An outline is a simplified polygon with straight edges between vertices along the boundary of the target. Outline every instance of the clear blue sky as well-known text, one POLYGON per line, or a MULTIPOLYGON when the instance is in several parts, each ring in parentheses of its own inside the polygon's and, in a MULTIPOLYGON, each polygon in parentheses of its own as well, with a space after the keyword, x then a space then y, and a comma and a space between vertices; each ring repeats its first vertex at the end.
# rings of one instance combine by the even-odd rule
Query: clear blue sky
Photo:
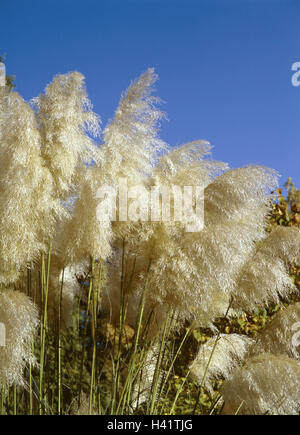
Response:
POLYGON ((156 87, 159 95, 166 103, 162 108, 168 113, 169 121, 162 124, 161 137, 173 146, 200 138, 208 140, 214 145, 213 157, 228 162, 233 168, 250 163, 262 164, 277 169, 282 175, 281 184, 291 175, 300 188, 300 88, 291 85, 291 65, 300 59, 300 0, 48 0, 1 0, 0 53, 7 53, 7 73, 16 75, 17 89, 26 100, 38 95, 55 74, 78 70, 86 76, 87 88, 96 112, 102 117, 103 125, 112 117, 121 93, 136 76, 149 67, 154 67, 160 78, 156 87))

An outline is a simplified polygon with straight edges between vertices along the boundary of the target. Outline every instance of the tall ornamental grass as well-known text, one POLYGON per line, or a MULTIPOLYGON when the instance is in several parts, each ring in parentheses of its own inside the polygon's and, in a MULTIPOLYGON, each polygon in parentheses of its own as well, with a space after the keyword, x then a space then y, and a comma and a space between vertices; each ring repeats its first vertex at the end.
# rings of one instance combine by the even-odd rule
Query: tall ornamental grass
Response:
MULTIPOLYGON (((278 222, 283 202, 275 200, 279 176, 273 169, 252 165, 241 168, 232 168, 211 158, 211 145, 201 139, 173 148, 159 138, 159 124, 166 116, 160 109, 160 100, 152 94, 157 75, 149 68, 123 94, 114 116, 103 130, 87 95, 83 76, 76 72, 56 76, 43 93, 28 103, 8 85, 0 87, 0 320, 5 330, 5 345, 0 347, 0 414, 130 414, 217 413, 296 414, 300 412, 300 371, 298 329, 300 320, 298 280, 291 278, 291 269, 296 268, 300 257, 300 228, 296 216, 298 212, 297 192, 288 184, 289 206, 285 211, 286 220, 278 222), (188 230, 191 216, 181 215, 182 219, 175 219, 183 201, 177 190, 185 187, 202 188, 205 217, 194 214, 192 222, 197 231, 188 230), (166 190, 178 192, 169 203, 170 219, 151 215, 147 201, 138 201, 136 195, 141 191, 147 199, 151 188, 157 192, 156 198, 161 207, 166 190), (244 329, 232 332, 230 325, 242 324, 246 316, 260 316, 273 310, 277 313, 258 334, 246 334, 244 329), (99 204, 112 205, 101 201, 99 194, 108 187, 115 189, 117 209, 108 209, 114 219, 99 219, 99 204), (199 345, 190 356, 189 345, 198 333, 199 345), (123 212, 125 191, 127 213, 123 212)), ((195 198, 189 197, 192 207, 196 208, 195 198)))

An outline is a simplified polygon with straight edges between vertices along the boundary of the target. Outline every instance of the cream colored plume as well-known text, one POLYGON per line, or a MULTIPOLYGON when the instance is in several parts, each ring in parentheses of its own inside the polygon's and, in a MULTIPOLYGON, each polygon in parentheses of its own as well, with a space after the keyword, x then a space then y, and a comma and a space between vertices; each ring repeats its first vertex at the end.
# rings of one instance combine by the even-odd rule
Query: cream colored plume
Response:
POLYGON ((184 144, 178 147, 174 147, 161 157, 154 171, 154 179, 157 184, 184 186, 200 186, 204 188, 212 181, 215 176, 219 175, 228 168, 227 164, 222 162, 218 162, 208 158, 210 156, 212 147, 209 142, 203 140, 199 140, 184 144))
POLYGON ((267 238, 257 245, 257 249, 241 271, 234 294, 233 306, 236 307, 250 310, 269 305, 271 303, 279 303, 281 297, 288 298, 291 293, 297 290, 289 276, 288 265, 288 261, 293 262, 300 254, 300 229, 295 227, 276 227, 267 238))
POLYGON ((35 358, 32 352, 32 343, 36 329, 38 325, 38 313, 36 307, 32 302, 25 294, 12 290, 0 290, 0 323, 4 325, 5 329, 5 346, 0 346, 0 386, 6 388, 10 386, 14 383, 18 385, 24 385, 23 371, 27 364, 36 364, 35 358))
POLYGON ((300 360, 300 343, 298 338, 300 329, 300 302, 293 304, 275 314, 272 319, 258 335, 256 344, 250 349, 250 355, 256 355, 260 353, 270 353, 276 355, 286 355, 292 358, 300 360))
POLYGON ((235 288, 240 271, 255 251, 255 242, 266 237, 265 227, 267 215, 270 209, 271 191, 276 184, 276 175, 270 170, 258 167, 251 167, 229 171, 214 179, 212 178, 227 166, 218 162, 208 161, 204 158, 209 150, 209 145, 204 142, 186 144, 186 149, 171 151, 170 156, 163 156, 160 164, 155 172, 156 179, 182 186, 190 185, 193 179, 197 186, 203 181, 204 187, 210 181, 204 192, 204 227, 202 231, 189 233, 185 231, 184 225, 177 223, 156 224, 151 240, 153 247, 151 270, 149 278, 150 297, 159 304, 168 305, 178 310, 184 319, 196 315, 203 320, 209 316, 212 322, 219 315, 224 315, 228 307, 231 295, 235 288), (223 302, 214 305, 211 300, 223 302), (230 209, 233 209, 233 214, 230 218, 230 209), (188 168, 192 168, 192 178, 188 168))
POLYGON ((40 127, 42 138, 42 154, 55 182, 56 192, 57 197, 64 199, 68 198, 70 191, 79 180, 80 174, 80 169, 84 168, 84 164, 93 162, 91 161, 96 158, 96 148, 90 136, 91 135, 97 137, 100 131, 99 124, 100 121, 98 116, 92 112, 92 106, 87 96, 85 88, 83 75, 77 72, 73 72, 67 74, 57 75, 49 85, 45 88, 45 93, 34 99, 33 103, 37 108, 37 117, 40 127))
MULTIPOLYGON (((211 326, 216 317, 225 315, 241 269, 255 250, 255 240, 262 238, 264 230, 262 217, 260 225, 253 225, 254 214, 248 220, 231 222, 216 225, 206 226, 198 233, 185 233, 183 226, 157 224, 151 240, 153 247, 151 253, 152 262, 148 279, 150 291, 149 296, 153 304, 160 304, 177 309, 183 319, 198 318, 199 322, 206 322, 201 326, 211 326)), ((146 258, 144 262, 146 268, 147 262, 146 258)), ((234 313, 231 309, 230 315, 234 313)))
POLYGON ((220 222, 240 220, 243 216, 251 214, 254 210, 269 205, 270 209, 270 201, 273 197, 272 193, 279 183, 277 182, 278 174, 273 170, 259 166, 248 166, 243 168, 233 169, 216 178, 205 190, 205 221, 207 225, 216 224, 220 222))
POLYGON ((99 220, 98 207, 101 201, 97 197, 100 187, 107 186, 117 189, 120 177, 125 177, 129 188, 133 185, 143 183, 146 175, 150 173, 158 155, 166 146, 157 136, 158 122, 164 115, 154 106, 158 100, 151 96, 152 85, 156 78, 153 70, 149 69, 137 80, 131 85, 122 97, 114 118, 104 130, 104 144, 99 150, 95 166, 88 169, 81 184, 78 196, 75 202, 73 216, 63 229, 63 240, 62 245, 66 254, 67 261, 76 262, 89 255, 95 258, 107 259, 111 252, 111 245, 114 235, 119 237, 123 230, 127 235, 130 231, 130 222, 123 222, 113 223, 113 229, 110 221, 99 220))
POLYGON ((99 259, 106 260, 111 253, 111 244, 113 236, 110 220, 104 220, 100 221, 98 217, 97 210, 100 201, 97 197, 97 190, 98 185, 93 177, 87 174, 80 187, 76 201, 73 210, 72 217, 62 228, 60 234, 60 241, 59 245, 62 253, 63 262, 64 266, 69 265, 83 261, 91 256, 95 259, 99 259))
POLYGON ((284 415, 298 415, 300 411, 300 362, 285 356, 276 356, 269 354, 261 354, 261 355, 250 358, 244 366, 235 370, 230 380, 225 381, 221 389, 221 393, 225 402, 223 414, 261 414, 284 415))
MULTIPOLYGON (((195 287, 198 293, 199 319, 211 317, 211 322, 218 316, 223 316, 226 312, 241 271, 249 259, 254 255, 256 243, 266 237, 266 218, 270 210, 271 191, 276 184, 276 174, 272 171, 262 167, 250 166, 249 167, 231 170, 216 178, 205 188, 204 197, 204 230, 198 233, 185 234, 186 244, 189 253, 189 257, 193 259, 196 268, 199 272, 198 282, 195 287)), ((229 314, 234 314, 232 307, 229 314)))
MULTIPOLYGON (((154 82, 158 79, 153 69, 149 68, 129 86, 122 96, 114 117, 108 124, 104 131, 104 143, 99 152, 100 168, 94 172, 100 185, 107 184, 118 187, 119 182, 123 187, 126 183, 127 190, 138 187, 146 189, 150 189, 151 178, 155 165, 158 161, 160 156, 169 149, 168 145, 158 137, 160 122, 165 116, 157 107, 161 100, 152 95, 154 82)), ((117 239, 125 237, 129 242, 137 234, 135 230, 137 224, 128 219, 123 222, 122 218, 112 224, 113 232, 117 239)), ((133 201, 129 199, 128 204, 129 210, 133 201)), ((121 196, 116 196, 118 201, 121 196)), ((143 237, 143 232, 138 233, 143 237)))
POLYGON ((196 357, 189 367, 191 371, 191 376, 198 385, 202 385, 211 392, 213 392, 214 383, 221 378, 228 379, 235 368, 242 364, 246 354, 250 347, 254 342, 254 340, 246 336, 237 334, 219 334, 221 335, 210 338, 205 344, 201 345, 198 353, 196 357))
POLYGON ((150 176, 160 153, 168 147, 158 136, 159 122, 165 115, 155 106, 161 101, 159 99, 151 96, 153 83, 158 79, 153 69, 150 68, 137 79, 133 82, 122 96, 114 117, 107 126, 104 131, 104 145, 100 150, 101 162, 102 160, 100 175, 105 180, 112 180, 116 183, 119 177, 123 177, 127 179, 129 185, 143 184, 146 176, 150 176))
POLYGON ((22 267, 26 268, 26 263, 36 260, 41 250, 47 250, 48 243, 53 234, 55 219, 63 214, 62 207, 53 196, 53 183, 52 178, 42 159, 40 150, 41 144, 40 135, 33 111, 16 92, 12 92, 0 98, 0 212, 1 216, 0 229, 1 238, 0 249, 0 282, 8 283, 16 280, 22 267))

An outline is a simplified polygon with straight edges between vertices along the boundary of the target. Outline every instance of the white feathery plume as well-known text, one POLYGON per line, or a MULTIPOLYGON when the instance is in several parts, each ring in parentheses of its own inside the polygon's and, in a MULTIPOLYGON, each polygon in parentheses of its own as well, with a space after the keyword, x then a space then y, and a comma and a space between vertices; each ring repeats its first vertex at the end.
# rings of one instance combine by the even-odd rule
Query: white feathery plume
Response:
POLYGON ((240 271, 249 257, 255 250, 255 240, 262 237, 264 231, 263 226, 265 211, 262 211, 261 225, 253 225, 254 214, 246 220, 226 223, 217 225, 207 226, 199 233, 187 233, 173 225, 173 234, 170 229, 166 231, 164 226, 157 225, 153 238, 154 251, 149 278, 149 285, 152 300, 162 304, 171 306, 179 311, 184 318, 194 317, 197 311, 197 316, 203 319, 203 313, 213 321, 215 317, 225 314, 240 271), (213 300, 223 301, 221 305, 212 303, 213 300))
POLYGON ((295 261, 299 258, 300 252, 300 232, 299 228, 295 227, 289 227, 277 226, 270 234, 266 240, 261 245, 259 248, 259 251, 267 256, 279 258, 286 263, 295 261))
POLYGON ((0 231, 1 236, 0 251, 0 282, 8 283, 16 280, 22 267, 36 259, 42 249, 46 250, 50 239, 53 234, 55 219, 63 214, 62 208, 58 202, 53 196, 53 181, 50 173, 44 165, 40 152, 41 139, 33 111, 16 92, 11 92, 1 98, 0 123, 0 212, 1 216, 0 231))
POLYGON ((234 294, 233 307, 250 310, 269 305, 271 303, 280 303, 280 298, 287 298, 293 292, 298 291, 289 276, 288 269, 288 261, 293 262, 300 254, 300 229, 295 227, 277 227, 270 233, 268 237, 259 244, 254 254, 244 266, 241 270, 234 294))
MULTIPOLYGON (((199 305, 204 313, 210 312, 213 321, 214 316, 212 300, 218 300, 229 301, 241 269, 255 250, 255 243, 265 238, 266 218, 270 210, 271 191, 276 184, 276 174, 272 171, 262 167, 250 166, 249 167, 231 170, 216 178, 206 187, 204 195, 204 230, 198 233, 185 235, 190 238, 190 242, 185 244, 189 246, 189 256, 194 259, 195 264, 199 272, 198 288, 199 286, 199 305)), ((223 304, 223 316, 227 310, 223 304)))
POLYGON ((219 334, 221 335, 210 338, 205 344, 201 345, 198 353, 194 361, 190 364, 191 376, 198 385, 203 385, 208 391, 213 392, 214 383, 221 378, 228 379, 236 367, 242 364, 245 357, 250 347, 254 342, 254 340, 244 335, 236 334, 219 334))
POLYGON ((101 161, 103 162, 101 166, 101 176, 107 179, 116 181, 119 177, 123 177, 127 179, 129 185, 137 185, 144 182, 144 178, 152 174, 153 167, 157 160, 160 153, 167 149, 167 145, 158 137, 159 121, 166 116, 155 105, 161 101, 158 98, 151 96, 152 88, 153 83, 157 80, 157 76, 151 67, 133 82, 122 96, 114 117, 109 123, 104 131, 104 146, 100 148, 101 161))
POLYGON ((186 186, 199 186, 203 188, 207 186, 211 182, 213 178, 221 173, 228 168, 227 163, 219 162, 207 158, 211 153, 212 147, 209 142, 202 140, 198 140, 184 144, 179 147, 174 147, 161 157, 154 170, 154 179, 157 184, 171 185, 176 184, 181 187, 186 186))
POLYGON ((258 335, 256 342, 250 350, 250 355, 256 355, 262 353, 270 353, 276 355, 286 355, 292 358, 300 360, 300 344, 297 340, 297 334, 300 329, 300 302, 293 304, 275 314, 272 319, 258 335))
MULTIPOLYGON (((136 79, 121 96, 120 102, 113 119, 109 122, 104 131, 104 143, 99 152, 100 168, 94 172, 99 181, 99 185, 108 184, 117 188, 119 183, 126 185, 129 196, 130 189, 137 187, 147 189, 149 185, 154 168, 162 154, 169 149, 168 145, 159 138, 158 134, 161 121, 166 115, 156 107, 162 102, 159 98, 153 96, 153 84, 158 78, 153 69, 149 68, 136 79)), ((124 237, 130 241, 135 237, 137 224, 128 219, 123 223, 122 219, 111 224, 116 237, 120 239, 124 237)), ((128 199, 128 211, 134 200, 128 199)), ((118 194, 117 201, 121 198, 118 194)))
MULTIPOLYGON (((200 232, 194 235, 194 239, 188 244, 189 256, 193 256, 199 275, 199 283, 203 296, 208 293, 207 298, 215 287, 228 295, 231 294, 240 271, 249 257, 255 251, 255 240, 262 237, 262 227, 258 229, 250 223, 241 221, 222 223, 206 227, 200 232)), ((187 235, 185 239, 192 238, 191 235, 187 235)))
POLYGON ((88 170, 80 189, 79 195, 75 203, 73 216, 63 230, 66 256, 70 262, 79 261, 87 254, 97 258, 105 259, 110 255, 113 236, 113 230, 116 236, 123 232, 128 233, 130 226, 130 222, 119 222, 113 224, 113 229, 110 221, 99 221, 97 211, 100 201, 96 196, 101 187, 106 186, 117 188, 119 179, 125 177, 129 188, 133 185, 143 184, 145 176, 150 173, 158 155, 167 146, 157 136, 159 120, 164 116, 154 105, 159 100, 151 96, 152 85, 156 78, 153 70, 149 69, 144 73, 131 85, 122 97, 114 118, 104 130, 104 144, 98 152, 97 159, 98 165, 88 170))
POLYGON ((45 93, 32 100, 33 104, 37 107, 37 117, 39 124, 43 141, 42 154, 55 182, 56 190, 56 195, 63 200, 67 199, 72 189, 78 180, 80 175, 80 171, 86 163, 90 163, 97 157, 96 148, 90 136, 98 137, 100 129, 99 126, 100 120, 98 116, 92 112, 92 106, 90 101, 87 96, 84 81, 84 76, 76 71, 68 74, 57 75, 49 85, 45 88, 45 93))
POLYGON ((78 197, 74 205, 72 216, 61 229, 60 236, 59 250, 61 251, 62 259, 64 266, 78 263, 91 256, 95 259, 99 259, 106 260, 111 253, 111 244, 113 236, 110 220, 99 220, 98 210, 99 200, 97 196, 98 185, 91 173, 91 168, 82 181, 78 194, 78 197))
MULTIPOLYGON (((199 275, 198 283, 199 291, 199 305, 204 313, 210 312, 212 321, 215 316, 212 310, 213 306, 211 299, 229 301, 236 284, 240 271, 251 256, 255 251, 257 241, 262 240, 266 237, 266 217, 270 210, 271 189, 275 186, 275 175, 270 171, 270 177, 264 175, 269 173, 265 168, 255 167, 248 167, 229 171, 213 180, 205 189, 204 200, 204 230, 195 234, 187 234, 184 238, 191 238, 186 244, 189 248, 189 256, 194 259, 199 275), (254 200, 255 195, 259 196, 256 203, 254 200), (232 216, 229 214, 232 206, 232 216), (246 208, 249 201, 250 207, 246 208)), ((227 310, 223 304, 223 316, 227 310)))
POLYGON ((261 354, 250 358, 243 367, 236 369, 229 380, 225 381, 221 389, 221 393, 225 402, 223 410, 223 414, 247 414, 298 415, 300 411, 300 362, 282 355, 276 356, 269 354, 261 354))
POLYGON ((207 225, 215 224, 226 221, 239 220, 244 215, 250 214, 254 210, 265 206, 273 197, 272 193, 276 188, 278 184, 278 175, 274 170, 259 166, 251 166, 241 168, 233 169, 216 178, 205 190, 205 221, 207 225))
MULTIPOLYGON (((168 304, 178 309, 185 318, 197 310, 207 313, 208 307, 211 320, 219 314, 221 310, 215 310, 211 300, 230 300, 230 296, 234 288, 241 269, 255 250, 255 242, 265 237, 266 216, 270 208, 271 191, 276 184, 276 175, 270 170, 258 167, 250 167, 229 171, 213 180, 213 176, 226 168, 217 162, 210 162, 207 166, 204 157, 209 149, 208 143, 197 144, 198 154, 190 144, 182 152, 181 159, 179 150, 175 150, 175 163, 166 156, 162 157, 162 180, 171 180, 176 185, 177 161, 187 162, 185 169, 179 168, 179 185, 187 185, 192 181, 189 175, 189 168, 192 167, 192 173, 198 185, 204 180, 204 185, 211 181, 204 190, 204 227, 201 232, 187 233, 182 225, 157 225, 153 236, 155 249, 154 260, 151 269, 149 286, 151 290, 152 298, 156 298, 159 303, 168 304), (229 217, 232 206, 234 210, 233 216, 229 217), (196 178, 197 169, 200 177, 196 178)), ((223 303, 224 315, 227 307, 223 303)))
POLYGON ((32 351, 32 344, 35 332, 38 325, 38 313, 36 307, 33 303, 25 294, 12 290, 5 290, 0 292, 0 321, 5 327, 5 346, 0 346, 0 386, 6 389, 14 383, 18 385, 24 385, 23 372, 26 365, 30 364, 34 365, 36 361, 32 351))

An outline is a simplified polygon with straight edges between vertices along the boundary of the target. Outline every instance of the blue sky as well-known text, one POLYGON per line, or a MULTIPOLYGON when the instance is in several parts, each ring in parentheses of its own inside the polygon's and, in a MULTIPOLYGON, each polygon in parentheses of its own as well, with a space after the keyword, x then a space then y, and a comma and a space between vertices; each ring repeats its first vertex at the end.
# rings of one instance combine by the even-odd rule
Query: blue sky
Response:
POLYGON ((173 146, 197 139, 208 139, 214 147, 213 157, 237 167, 251 163, 262 164, 276 169, 281 175, 281 185, 290 175, 300 188, 300 87, 291 86, 292 64, 300 61, 300 0, 83 0, 1 0, 0 53, 6 53, 7 73, 16 75, 17 89, 26 100, 40 94, 55 74, 78 70, 86 76, 87 89, 95 110, 101 117, 104 125, 112 117, 121 93, 135 77, 149 67, 154 67, 160 78, 156 86, 158 95, 164 100, 163 110, 167 112, 169 120, 162 125, 161 137, 173 146))

